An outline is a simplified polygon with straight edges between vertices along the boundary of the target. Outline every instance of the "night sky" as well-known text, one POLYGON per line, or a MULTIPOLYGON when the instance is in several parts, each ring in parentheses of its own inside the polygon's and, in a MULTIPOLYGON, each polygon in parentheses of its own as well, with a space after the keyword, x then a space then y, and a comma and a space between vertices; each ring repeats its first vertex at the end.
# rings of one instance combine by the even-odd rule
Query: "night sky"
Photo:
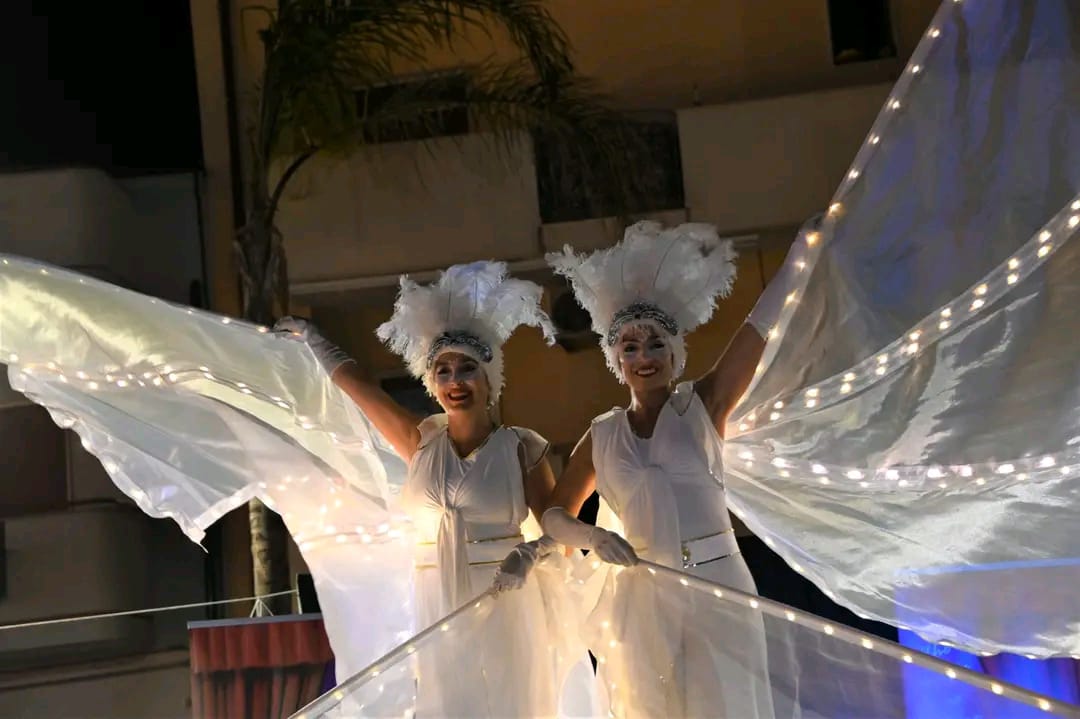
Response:
POLYGON ((197 169, 201 164, 198 109, 188 0, 109 0, 88 3, 82 0, 3 0, 0 4, 0 138, 0 172, 14 169, 77 166, 99 167, 121 176, 197 169))

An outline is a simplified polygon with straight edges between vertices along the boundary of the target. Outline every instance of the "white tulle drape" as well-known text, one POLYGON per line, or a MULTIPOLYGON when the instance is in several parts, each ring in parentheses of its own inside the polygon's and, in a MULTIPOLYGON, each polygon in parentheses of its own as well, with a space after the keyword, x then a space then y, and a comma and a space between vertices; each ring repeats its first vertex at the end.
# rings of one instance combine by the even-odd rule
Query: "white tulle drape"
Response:
POLYGON ((1072 529, 1080 509, 1080 245, 1075 241, 1080 213, 1080 5, 1066 0, 945 2, 857 156, 820 227, 804 232, 796 251, 805 255, 802 279, 769 345, 758 381, 742 403, 725 456, 731 504, 749 526, 793 566, 855 612, 978 651, 1049 655, 1080 654, 1080 608, 1071 589, 1080 585, 1080 536, 1072 529))

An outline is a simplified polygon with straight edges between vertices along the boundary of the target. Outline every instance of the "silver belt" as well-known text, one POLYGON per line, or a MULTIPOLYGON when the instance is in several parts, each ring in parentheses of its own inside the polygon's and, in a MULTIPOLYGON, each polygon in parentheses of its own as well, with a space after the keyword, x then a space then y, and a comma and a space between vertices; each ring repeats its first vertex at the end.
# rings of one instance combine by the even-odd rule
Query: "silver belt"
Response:
POLYGON ((699 566, 737 555, 741 553, 732 527, 715 533, 696 538, 685 540, 681 542, 683 567, 685 569, 699 566))
MULTIPOLYGON (((524 539, 521 534, 516 534, 473 540, 469 540, 466 545, 466 549, 469 559, 468 566, 483 566, 500 564, 510 550, 524 539)), ((414 570, 437 568, 437 546, 435 542, 419 542, 417 546, 416 558, 414 562, 414 570)))

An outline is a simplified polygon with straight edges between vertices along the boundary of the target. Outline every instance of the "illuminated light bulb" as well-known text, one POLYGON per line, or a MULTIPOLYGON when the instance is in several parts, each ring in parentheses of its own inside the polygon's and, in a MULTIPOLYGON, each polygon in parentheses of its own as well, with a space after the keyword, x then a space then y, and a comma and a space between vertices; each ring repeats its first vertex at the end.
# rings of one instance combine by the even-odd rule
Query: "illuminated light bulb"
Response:
POLYGON ((346 535, 342 534, 338 534, 336 538, 336 542, 339 543, 343 543, 347 540, 346 535))
POLYGON ((985 479, 981 477, 977 478, 976 478, 975 482, 976 484, 981 486, 985 484, 985 479))
POLYGON ((867 488, 869 487, 869 483, 865 482, 866 481, 862 481, 858 483, 861 488, 867 488))
POLYGON ((785 304, 789 304, 795 301, 796 297, 796 295, 793 291, 793 293, 788 294, 785 299, 785 304))
POLYGON ((212 380, 211 381, 215 379, 211 372, 203 372, 203 376, 208 380, 212 380))
POLYGON ((1080 216, 1074 215, 1070 216, 1067 223, 1069 228, 1074 228, 1080 225, 1080 216))
POLYGON ((819 232, 810 232, 806 234, 806 241, 808 246, 812 246, 818 241, 819 237, 819 232))
POLYGON ((107 472, 111 474, 117 471, 118 467, 115 462, 107 461, 103 465, 107 472))
POLYGON ((778 468, 784 468, 788 466, 787 462, 783 458, 777 457, 772 460, 772 465, 778 468))
POLYGON ((769 416, 770 421, 774 421, 778 420, 781 416, 782 415, 778 412, 773 411, 769 416))
POLYGON ((941 311, 940 316, 944 318, 948 318, 952 316, 952 313, 950 308, 946 308, 941 311))
POLYGON ((909 339, 913 342, 918 341, 921 337, 921 331, 917 330, 909 333, 909 339))
POLYGON ((882 366, 880 366, 875 370, 875 374, 879 376, 883 376, 886 372, 886 367, 882 366))
POLYGON ((951 325, 951 323, 947 320, 943 320, 938 325, 939 329, 943 331, 948 329, 951 325))
POLYGON ((843 379, 848 382, 856 380, 856 376, 853 372, 849 372, 844 375, 843 379))
POLYGON ((615 649, 618 645, 618 644, 616 640, 613 639, 609 641, 609 647, 615 649))
POLYGON ((738 456, 742 459, 752 459, 753 455, 751 451, 747 450, 743 450, 738 456))
POLYGON ((68 382, 67 377, 63 374, 59 374, 57 378, 61 383, 65 383, 66 384, 68 382))
POLYGON ((810 399, 806 400, 805 405, 807 408, 811 408, 815 407, 817 403, 817 399, 810 399))
POLYGON ((946 482, 942 482, 938 485, 940 489, 945 489, 947 488, 947 484, 946 482))
POLYGON ((1048 242, 1052 235, 1050 231, 1043 230, 1039 235, 1039 242, 1042 243, 1048 242))
POLYGON ((1016 478, 1018 481, 1022 481, 1028 479, 1028 475, 1025 473, 1019 473, 1016 478))
POLYGON ((899 100, 894 100, 889 104, 889 108, 893 110, 897 110, 900 108, 901 104, 899 100))
POLYGON ((776 409, 783 409, 784 405, 784 401, 778 401, 774 403, 773 407, 776 409))
POLYGON ((1045 456, 1039 463, 1039 467, 1043 468, 1047 468, 1055 466, 1056 462, 1052 456, 1045 456))
POLYGON ((863 479, 864 475, 861 471, 856 469, 852 469, 847 472, 846 475, 849 478, 855 480, 863 479))
POLYGON ((16 363, 20 360, 17 354, 11 353, 8 357, 10 363, 16 363))
POLYGON ((1005 463, 997 467, 995 471, 1000 474, 1007 474, 1012 473, 1015 469, 1014 465, 1010 463, 1005 463))
POLYGON ((881 137, 875 134, 876 135, 871 135, 869 140, 870 144, 875 145, 877 145, 880 141, 881 137))
POLYGON ((864 637, 861 641, 862 646, 867 649, 873 649, 874 645, 872 641, 864 637))
POLYGON ((99 385, 96 381, 92 381, 87 384, 88 389, 92 390, 96 390, 99 389, 99 385))
POLYGON ((909 654, 904 654, 902 658, 905 663, 912 663, 913 661, 913 657, 909 654))
POLYGON ((971 477, 973 473, 973 469, 969 466, 961 466, 958 470, 959 474, 963 477, 971 477))
POLYGON ((929 36, 932 38, 937 38, 940 36, 941 32, 940 30, 936 28, 932 28, 929 32, 929 36))
POLYGON ((814 474, 824 475, 828 473, 828 471, 826 467, 820 464, 814 464, 811 469, 814 474))
POLYGON ((92 443, 89 439, 84 437, 81 441, 82 446, 89 452, 93 452, 93 447, 92 443))
POLYGON ((805 269, 806 267, 806 262, 802 260, 798 260, 796 263, 797 268, 801 271, 805 269))
POLYGON ((835 631, 833 627, 827 624, 823 626, 823 631, 828 635, 833 635, 835 631))
POLYGON ((819 396, 820 392, 819 388, 811 388, 806 391, 806 396, 811 398, 819 396))
POLYGON ((1062 475, 1066 475, 1070 474, 1071 470, 1071 468, 1066 466, 1062 466, 1064 467, 1061 467, 1060 471, 1062 475))
POLYGON ((223 324, 227 325, 231 323, 231 319, 227 317, 223 317, 221 320, 223 324))
POLYGON ((858 178, 859 174, 858 170, 853 169, 848 173, 848 177, 852 180, 854 180, 858 178))
POLYGON ((877 360, 879 364, 883 365, 887 363, 888 359, 888 356, 883 354, 883 355, 878 356, 877 360))
POLYGON ((977 299, 972 302, 971 307, 970 307, 973 312, 979 309, 984 306, 985 302, 981 299, 977 299))
POLYGON ((921 70, 922 69, 920 65, 916 65, 912 66, 911 71, 914 74, 918 74, 921 70))
POLYGON ((342 500, 338 499, 337 498, 334 502, 335 509, 336 508, 340 508, 342 505, 342 500))
POLYGON ((789 566, 795 571, 798 573, 803 573, 803 568, 799 564, 792 562, 789 566))
POLYGON ((1075 200, 1070 206, 1072 210, 1076 211, 1080 211, 1080 200, 1075 200))
POLYGON ((1049 711, 1053 708, 1050 702, 1044 699, 1039 699, 1038 704, 1039 708, 1044 711, 1049 711))
POLYGON ((977 296, 982 296, 986 294, 988 290, 987 284, 981 284, 974 289, 974 294, 977 296))
POLYGON ((900 477, 899 471, 895 469, 888 469, 885 473, 886 479, 894 481, 899 479, 900 477))
POLYGON ((952 669, 947 669, 946 672, 946 676, 951 679, 955 679, 957 677, 957 673, 952 669))
POLYGON ((786 618, 790 621, 794 622, 797 616, 793 613, 795 612, 787 611, 785 613, 786 618))
POLYGON ((1016 273, 1012 273, 1007 276, 1006 280, 1009 285, 1015 284, 1019 278, 1016 273))
POLYGON ((897 482, 899 487, 904 487, 908 486, 908 482, 906 480, 902 479, 897 482))
POLYGON ((916 354, 919 349, 919 345, 917 342, 913 342, 906 346, 906 351, 910 354, 916 354))
POLYGON ((682 578, 681 577, 680 582, 683 586, 689 586, 689 582, 686 578, 682 578))
POLYGON ((59 368, 55 362, 48 362, 46 366, 47 366, 47 368, 53 371, 55 371, 59 368))
POLYGON ((937 479, 945 476, 943 471, 937 467, 932 467, 927 471, 927 476, 932 479, 937 479))
POLYGON ((1046 256, 1050 252, 1052 245, 1044 245, 1038 249, 1037 255, 1041 258, 1046 256))
POLYGON ((47 275, 49 274, 47 270, 48 269, 42 268, 39 270, 42 275, 47 275))
POLYGON ((371 535, 366 533, 361 536, 361 541, 366 544, 370 543, 374 540, 373 539, 371 535))
POLYGON ((829 208, 829 214, 836 215, 840 213, 843 208, 842 204, 838 202, 830 205, 829 208))
POLYGON ((1003 686, 993 681, 991 684, 991 689, 994 694, 999 695, 1003 694, 1003 686))
POLYGON ((744 422, 743 422, 738 425, 739 432, 743 432, 747 431, 750 427, 748 423, 744 422))
POLYGON ((757 609, 760 605, 758 601, 754 599, 750 599, 749 602, 749 606, 752 608, 757 609))
POLYGON ((785 470, 781 470, 779 473, 781 477, 785 478, 789 478, 791 476, 789 471, 785 470))
POLYGON ((851 391, 852 387, 850 383, 845 382, 841 385, 840 389, 841 393, 846 394, 851 391))
POLYGON ((129 383, 125 380, 118 380, 116 383, 117 387, 122 388, 126 387, 129 383))
POLYGON ((1019 267, 1020 263, 1019 259, 1015 258, 1011 258, 1008 263, 1009 269, 1016 269, 1019 267))
POLYGON ((827 485, 831 482, 830 481, 827 477, 820 477, 819 482, 823 485, 827 485))

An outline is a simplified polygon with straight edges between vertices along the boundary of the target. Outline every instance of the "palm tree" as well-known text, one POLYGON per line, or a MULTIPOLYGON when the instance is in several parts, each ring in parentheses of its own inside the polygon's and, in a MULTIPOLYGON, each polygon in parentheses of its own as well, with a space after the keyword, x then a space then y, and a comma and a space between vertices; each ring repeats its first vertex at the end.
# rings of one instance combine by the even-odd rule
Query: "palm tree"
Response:
MULTIPOLYGON (((288 311, 287 265, 275 217, 284 192, 303 164, 321 153, 346 153, 366 143, 431 131, 447 113, 466 113, 471 127, 481 128, 502 148, 509 148, 528 131, 547 148, 578 158, 574 180, 595 207, 623 209, 640 190, 629 162, 637 138, 630 126, 575 74, 567 37, 540 0, 278 0, 277 8, 261 8, 269 20, 261 35, 264 66, 249 134, 251 149, 247 215, 234 241, 242 285, 243 317, 264 325, 288 311), (451 74, 430 73, 423 80, 401 84, 395 66, 425 67, 431 49, 453 50, 469 33, 488 32, 501 27, 518 53, 507 61, 493 59, 466 65, 451 74)), ((254 499, 249 507, 256 595, 288 588, 284 526, 278 516, 254 499)), ((288 605, 282 602, 270 608, 279 612, 288 605)))

